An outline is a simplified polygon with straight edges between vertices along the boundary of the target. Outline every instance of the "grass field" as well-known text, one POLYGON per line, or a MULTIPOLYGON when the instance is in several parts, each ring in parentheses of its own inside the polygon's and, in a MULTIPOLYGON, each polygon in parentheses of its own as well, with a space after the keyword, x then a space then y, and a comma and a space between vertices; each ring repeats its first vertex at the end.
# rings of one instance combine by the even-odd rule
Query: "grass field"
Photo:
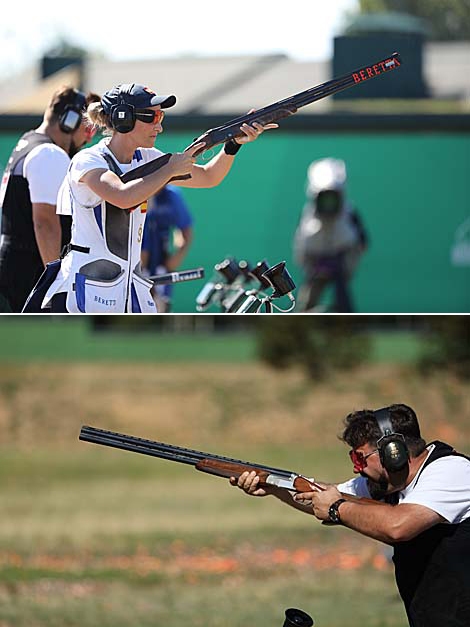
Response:
MULTIPOLYGON (((199 361, 239 363, 253 361, 256 357, 256 345, 254 335, 247 332, 231 333, 213 333, 209 331, 190 334, 184 332, 172 333, 160 333, 156 331, 107 333, 95 333, 87 319, 57 317, 44 319, 36 317, 28 319, 13 316, 0 318, 0 361, 13 362, 36 361, 81 361, 136 360, 148 362, 177 362, 199 361)), ((375 362, 390 361, 408 363, 415 359, 423 344, 423 340, 418 334, 407 331, 375 332, 371 334, 371 350, 370 361, 375 362)))
POLYGON ((407 364, 376 362, 318 383, 307 379, 301 371, 276 372, 246 359, 236 363, 211 362, 163 363, 113 361, 26 360, 0 362, 0 427, 2 432, 0 463, 0 627, 79 627, 180 626, 229 627, 282 625, 286 607, 299 607, 313 616, 318 627, 401 627, 407 624, 387 556, 381 545, 342 528, 324 528, 315 520, 270 499, 248 498, 223 480, 196 472, 190 467, 78 442, 79 426, 87 424, 295 470, 327 480, 339 480, 351 475, 345 448, 337 439, 342 417, 353 408, 378 406, 398 400, 416 407, 427 439, 448 439, 464 451, 470 451, 469 387, 443 371, 424 380, 407 364))

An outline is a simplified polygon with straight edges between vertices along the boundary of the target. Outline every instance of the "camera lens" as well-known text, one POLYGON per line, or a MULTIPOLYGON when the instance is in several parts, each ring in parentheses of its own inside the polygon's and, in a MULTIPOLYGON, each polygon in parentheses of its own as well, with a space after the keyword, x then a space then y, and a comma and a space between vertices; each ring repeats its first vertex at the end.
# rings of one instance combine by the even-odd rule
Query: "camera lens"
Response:
POLYGON ((271 284, 274 287, 276 296, 283 296, 293 291, 296 286, 291 276, 285 266, 285 261, 283 261, 265 271, 263 275, 271 284))
POLYGON ((238 267, 243 276, 246 282, 252 279, 251 270, 252 270, 251 266, 248 262, 248 261, 243 259, 238 262, 238 267))
POLYGON ((247 295, 244 288, 240 288, 242 289, 236 291, 232 294, 228 294, 230 295, 222 301, 222 305, 226 310, 227 313, 232 313, 238 310, 239 308, 246 299, 247 295))
POLYGON ((250 270, 250 273, 261 283, 262 287, 266 288, 271 287, 270 282, 263 276, 266 271, 269 270, 269 266, 266 260, 261 260, 263 261, 258 262, 255 267, 250 270))
POLYGON ((215 265, 215 270, 221 274, 226 279, 227 283, 231 284, 241 273, 237 263, 233 258, 226 258, 221 262, 215 265))
POLYGON ((216 292, 216 285, 212 282, 208 282, 200 291, 196 298, 196 303, 199 308, 203 308, 207 306, 216 292))
POLYGON ((248 313, 246 314, 253 313, 258 313, 262 305, 262 301, 255 296, 251 294, 251 295, 247 296, 243 303, 232 313, 237 313, 241 314, 248 313))
POLYGON ((314 623, 313 619, 306 613, 301 610, 293 608, 290 608, 285 611, 285 621, 283 627, 313 627, 314 623))

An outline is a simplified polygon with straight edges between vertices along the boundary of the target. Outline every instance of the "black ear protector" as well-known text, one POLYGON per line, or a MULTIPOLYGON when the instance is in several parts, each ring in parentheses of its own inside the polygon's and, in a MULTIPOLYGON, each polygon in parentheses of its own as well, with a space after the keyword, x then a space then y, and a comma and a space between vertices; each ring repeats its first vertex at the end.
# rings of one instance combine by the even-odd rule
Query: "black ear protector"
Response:
POLYGON ((134 106, 126 102, 125 96, 130 94, 134 85, 135 84, 124 84, 119 87, 120 101, 118 104, 111 107, 110 116, 110 121, 113 128, 120 133, 127 133, 133 130, 135 126, 136 119, 134 106))
POLYGON ((394 432, 391 420, 391 414, 389 408, 381 408, 373 412, 382 435, 377 442, 377 447, 382 465, 389 472, 396 472, 400 471, 407 466, 409 459, 409 451, 403 435, 394 432))
POLYGON ((74 90, 75 94, 74 102, 66 104, 62 112, 59 117, 59 126, 62 131, 68 134, 72 133, 78 129, 82 120, 82 114, 86 105, 86 98, 85 94, 78 90, 74 90))

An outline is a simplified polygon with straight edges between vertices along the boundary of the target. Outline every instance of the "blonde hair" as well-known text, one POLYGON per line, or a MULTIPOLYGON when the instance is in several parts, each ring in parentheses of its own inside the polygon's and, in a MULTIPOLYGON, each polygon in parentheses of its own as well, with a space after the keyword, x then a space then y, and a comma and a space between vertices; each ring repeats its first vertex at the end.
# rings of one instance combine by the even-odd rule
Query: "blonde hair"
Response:
POLYGON ((90 103, 84 116, 91 125, 95 127, 101 131, 103 135, 112 135, 114 130, 109 119, 109 115, 105 113, 104 109, 100 101, 90 103))

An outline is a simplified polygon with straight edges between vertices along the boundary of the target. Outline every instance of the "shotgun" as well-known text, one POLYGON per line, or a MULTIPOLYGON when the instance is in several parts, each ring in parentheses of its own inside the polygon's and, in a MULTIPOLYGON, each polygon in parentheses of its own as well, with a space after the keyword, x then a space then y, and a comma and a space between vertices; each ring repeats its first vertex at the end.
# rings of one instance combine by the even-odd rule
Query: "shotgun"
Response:
MULTIPOLYGON (((313 480, 291 471, 244 461, 186 448, 151 440, 100 429, 89 426, 82 426, 78 440, 125 450, 194 466, 197 470, 220 477, 228 478, 232 477, 239 478, 241 473, 255 471, 260 479, 258 486, 262 488, 273 486, 295 492, 309 492, 313 490, 324 490, 324 487, 313 480)), ((357 502, 373 504, 379 504, 379 502, 371 499, 346 494, 342 494, 343 498, 357 502)))
POLYGON ((159 275, 153 275, 147 278, 152 281, 156 285, 166 285, 183 282, 200 279, 204 277, 205 272, 203 267, 199 267, 193 269, 180 271, 176 271, 159 275))
MULTIPOLYGON (((346 74, 303 91, 250 113, 245 114, 207 131, 195 139, 184 151, 190 151, 197 143, 204 142, 204 146, 194 153, 195 156, 216 146, 243 135, 241 127, 245 123, 249 124, 258 123, 264 125, 280 120, 296 113, 300 108, 324 98, 399 68, 402 64, 401 57, 397 51, 388 57, 354 70, 346 74)), ((120 176, 124 183, 152 173, 168 163, 171 156, 169 152, 160 157, 144 164, 120 176)), ((174 177, 170 180, 182 180, 187 179, 192 176, 188 174, 174 177)))

